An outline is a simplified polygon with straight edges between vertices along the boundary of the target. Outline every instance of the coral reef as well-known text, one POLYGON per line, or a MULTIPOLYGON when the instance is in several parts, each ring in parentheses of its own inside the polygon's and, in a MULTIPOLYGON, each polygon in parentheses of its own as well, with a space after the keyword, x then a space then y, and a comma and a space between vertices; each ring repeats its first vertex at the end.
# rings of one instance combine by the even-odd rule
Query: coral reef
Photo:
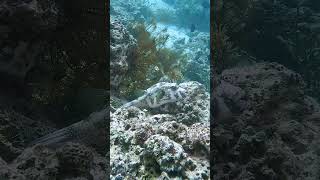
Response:
POLYGON ((183 78, 181 67, 184 61, 183 56, 173 50, 164 47, 165 42, 167 41, 168 35, 165 34, 165 32, 160 32, 156 35, 152 36, 150 31, 155 28, 155 24, 146 25, 139 23, 135 23, 129 28, 133 35, 137 41, 137 48, 134 49, 133 54, 132 62, 130 62, 130 66, 124 80, 119 89, 120 95, 129 99, 133 99, 137 97, 136 95, 137 91, 146 89, 158 82, 161 78, 165 76, 173 80, 179 80, 183 78))
POLYGON ((10 109, 0 109, 0 125, 1 123, 0 132, 0 151, 3 159, 7 161, 11 161, 12 160, 19 155, 26 145, 30 142, 35 138, 40 137, 56 129, 50 127, 50 123, 48 122, 35 121, 25 116, 10 109))
POLYGON ((230 0, 216 2, 217 10, 215 16, 216 26, 223 26, 225 33, 233 44, 253 56, 260 61, 265 60, 280 63, 302 75, 303 79, 307 82, 307 89, 308 93, 316 98, 319 96, 318 86, 315 82, 318 76, 319 43, 318 28, 320 20, 316 1, 296 1, 280 0, 275 2, 258 0, 259 1, 245 1, 235 2, 230 0))
MULTIPOLYGON (((88 178, 99 179, 106 178, 106 172, 105 172, 107 164, 106 159, 99 154, 94 150, 81 144, 91 145, 84 142, 93 142, 90 137, 90 141, 76 141, 83 144, 70 143, 72 138, 70 137, 57 136, 50 139, 50 142, 60 140, 65 140, 66 143, 54 146, 51 144, 50 148, 46 146, 40 145, 35 146, 25 149, 32 139, 54 131, 51 123, 41 123, 25 117, 11 110, 2 110, 0 120, 2 125, 0 129, 0 145, 1 156, 4 160, 0 159, 0 179, 46 179, 55 178, 59 179, 78 178, 88 178)), ((79 128, 73 131, 74 142, 76 142, 75 132, 79 132, 79 128)), ((86 132, 98 132, 93 130, 88 131, 82 130, 86 132)), ((90 136, 82 134, 82 137, 86 137, 89 138, 90 136)), ((99 150, 103 150, 95 146, 91 146, 99 150)), ((105 135, 97 137, 102 137, 105 141, 105 135)), ((101 124, 105 125, 104 119, 101 124)), ((105 134, 105 129, 102 129, 103 133, 105 134)), ((107 147, 104 143, 103 148, 107 147)), ((79 134, 76 138, 80 138, 79 134)), ((103 153, 106 152, 104 148, 103 153)))
POLYGON ((183 73, 185 78, 192 81, 196 81, 205 85, 205 86, 209 91, 210 87, 210 46, 210 37, 209 33, 203 32, 193 32, 195 33, 191 33, 190 38, 188 42, 184 44, 178 44, 176 48, 179 49, 184 49, 184 53, 185 53, 188 59, 188 61, 185 65, 184 69, 184 73, 183 73))
POLYGON ((215 59, 214 64, 215 73, 212 79, 213 85, 212 102, 213 108, 212 115, 214 119, 212 123, 212 144, 211 165, 214 179, 306 179, 315 180, 320 178, 319 163, 320 158, 319 151, 319 125, 318 116, 319 112, 318 93, 318 75, 317 50, 319 46, 316 27, 319 23, 318 12, 313 1, 290 1, 286 0, 272 1, 240 1, 224 0, 215 2, 213 9, 215 18, 212 48, 215 59))
MULTIPOLYGON (((159 98, 159 107, 149 106, 147 102, 140 100, 140 103, 130 103, 130 105, 125 105, 115 110, 111 115, 110 137, 111 147, 110 155, 111 171, 111 179, 143 177, 146 178, 158 178, 162 177, 171 178, 207 179, 209 178, 209 164, 208 159, 210 146, 209 137, 209 95, 204 86, 196 82, 186 82, 181 84, 169 83, 159 83, 148 89, 146 94, 141 97, 148 97, 147 94, 157 95, 164 90, 171 92, 168 97, 173 94, 171 88, 183 92, 184 98, 175 99, 174 101, 169 101, 165 98, 159 98)), ((164 91, 163 95, 167 94, 164 91)))
POLYGON ((106 127, 105 127, 109 114, 108 109, 104 109, 101 111, 92 113, 89 117, 83 120, 73 124, 69 126, 58 130, 38 139, 32 143, 32 145, 37 144, 42 144, 51 147, 57 147, 67 142, 79 142, 85 145, 90 146, 94 148, 99 151, 106 152, 106 127), (91 140, 94 139, 94 141, 91 140))
POLYGON ((106 178, 106 170, 107 164, 106 159, 102 156, 106 151, 106 135, 105 124, 108 113, 105 111, 94 114, 87 119, 72 126, 56 131, 52 127, 52 123, 35 121, 11 110, 1 110, 0 147, 1 156, 0 167, 0 178, 9 179, 46 179, 55 178, 59 179, 76 178, 86 178, 101 179, 106 178), (49 133, 49 135, 43 137, 38 140, 36 144, 43 144, 34 146, 30 142, 34 139, 49 133), (77 145, 75 142, 82 143, 77 145), (96 118, 100 115, 102 118, 96 118), (96 130, 100 128, 100 132, 96 130), (93 137, 96 141, 92 141, 93 137), (28 145, 30 147, 25 149, 28 145), (99 154, 95 151, 99 151, 99 154), (100 137, 101 141, 98 140, 100 137), (86 133, 91 133, 90 135, 86 133))
MULTIPOLYGON (((30 146, 30 142, 63 127, 67 127, 74 122, 101 108, 96 106, 99 102, 92 102, 92 108, 80 98, 97 97, 105 101, 108 96, 104 93, 109 86, 106 76, 106 61, 105 44, 104 11, 100 12, 105 2, 90 1, 91 5, 82 0, 77 1, 73 0, 67 2, 52 0, 5 0, 0 2, 0 72, 1 76, 0 103, 0 179, 35 179, 106 179, 106 166, 105 151, 99 154, 87 144, 79 141, 83 144, 63 144, 59 147, 30 146)), ((103 133, 107 127, 103 126, 103 133)))
POLYGON ((39 40, 33 40, 38 36, 42 36, 56 29, 59 23, 58 19, 59 17, 59 9, 55 1, 40 1, 36 0, 27 2, 20 0, 14 3, 6 0, 1 2, 0 6, 1 12, 0 17, 1 23, 1 41, 0 45, 1 49, 0 56, 0 72, 3 79, 9 78, 11 80, 17 81, 17 83, 23 83, 29 70, 35 66, 35 62, 41 51, 42 42, 39 40), (28 36, 24 35, 28 32, 28 36), (15 42, 11 40, 15 38, 15 42))
POLYGON ((88 148, 79 144, 74 144, 70 143, 65 145, 59 149, 55 150, 49 149, 43 146, 37 146, 24 150, 20 156, 16 158, 13 162, 7 164, 0 159, 0 178, 9 179, 17 179, 21 180, 28 179, 32 180, 41 179, 93 179, 97 180, 100 179, 107 179, 106 174, 103 172, 107 165, 105 159, 95 152, 88 148))
MULTIPOLYGON (((184 29, 185 26, 189 27, 189 23, 183 24, 177 16, 179 6, 174 6, 175 2, 152 1, 144 2, 139 10, 132 1, 124 2, 120 0, 111 2, 112 11, 111 17, 120 20, 136 40, 137 44, 132 57, 128 62, 128 69, 119 86, 111 96, 110 139, 110 179, 209 179, 210 170, 209 165, 210 138, 209 123, 209 82, 209 32, 198 32, 202 28, 197 26, 197 30, 190 33, 188 29, 184 29), (145 16, 146 11, 142 8, 147 8, 153 15, 145 16), (178 24, 170 24, 179 22, 178 24)), ((199 2, 192 2, 201 6, 199 2)), ((193 16, 188 13, 188 17, 193 16)))
POLYGON ((88 17, 97 12, 94 7, 86 7, 84 3, 80 3, 70 11, 70 6, 74 6, 71 1, 67 3, 63 3, 58 1, 38 1, 26 1, 14 3, 5 7, 10 9, 9 15, 16 13, 17 17, 20 17, 18 22, 7 17, 9 27, 14 29, 8 35, 6 44, 16 44, 20 46, 17 50, 15 60, 22 59, 27 62, 31 57, 33 61, 22 65, 25 70, 21 69, 20 73, 25 73, 23 80, 23 86, 28 92, 27 96, 32 96, 33 103, 52 106, 61 107, 61 114, 66 113, 72 113, 76 111, 72 106, 79 91, 83 88, 89 88, 106 89, 109 85, 106 77, 106 73, 105 69, 107 64, 105 60, 106 56, 104 47, 105 41, 101 41, 102 35, 97 22, 104 18, 97 15, 94 19, 88 17), (21 13, 19 9, 20 6, 26 8, 21 13), (28 19, 23 21, 24 17, 28 19), (69 112, 66 112, 68 108, 69 112))
POLYGON ((185 32, 189 31, 189 22, 184 24, 180 18, 188 16, 198 20, 201 15, 201 21, 195 23, 202 23, 208 26, 208 21, 202 19, 208 17, 208 8, 205 2, 192 1, 201 9, 200 16, 192 14, 187 15, 178 14, 189 10, 196 13, 195 9, 189 7, 174 5, 171 3, 167 4, 161 1, 151 1, 147 3, 143 3, 145 7, 151 11, 153 15, 141 15, 142 19, 134 16, 127 17, 128 12, 122 9, 132 9, 133 12, 143 12, 135 7, 135 4, 130 4, 133 2, 126 2, 125 6, 122 0, 111 2, 111 6, 120 11, 110 13, 112 17, 116 18, 123 23, 137 40, 138 44, 134 66, 130 67, 127 79, 128 83, 125 82, 124 89, 120 91, 122 95, 132 100, 136 98, 139 91, 146 89, 158 82, 160 78, 169 78, 175 81, 186 80, 197 81, 204 84, 209 89, 209 32, 199 32, 204 29, 198 26, 195 32, 186 34, 183 39, 179 37, 185 32), (135 82, 132 77, 140 80, 135 82), (130 68, 134 70, 133 73, 130 73, 130 68), (134 69, 139 69, 139 73, 134 69), (133 27, 129 28, 132 23, 133 27), (133 97, 128 97, 129 94, 133 97), (186 8, 185 11, 181 9, 186 8))
POLYGON ((111 9, 110 14, 120 21, 126 26, 134 22, 138 22, 142 23, 148 20, 153 16, 153 12, 150 9, 150 5, 148 1, 149 0, 117 0, 115 1, 110 1, 110 7, 111 9))
POLYGON ((136 47, 136 40, 129 33, 126 29, 119 21, 111 19, 110 26, 110 43, 111 41, 110 48, 110 77, 111 85, 112 89, 117 88, 121 82, 128 70, 128 63, 132 61, 133 52, 136 47), (131 61, 130 59, 131 56, 131 61))
POLYGON ((216 110, 214 116, 212 140, 213 144, 212 154, 212 171, 215 179, 242 179, 246 178, 257 179, 317 179, 319 176, 319 148, 317 147, 319 136, 319 126, 317 122, 317 115, 319 110, 319 104, 312 98, 306 95, 303 90, 305 84, 301 76, 279 64, 265 62, 243 67, 238 67, 225 70, 218 77, 218 82, 214 89, 215 94, 213 100, 214 107, 216 110), (224 117, 219 114, 222 108, 227 108, 232 116, 224 117), (223 101, 218 101, 219 97, 223 101))

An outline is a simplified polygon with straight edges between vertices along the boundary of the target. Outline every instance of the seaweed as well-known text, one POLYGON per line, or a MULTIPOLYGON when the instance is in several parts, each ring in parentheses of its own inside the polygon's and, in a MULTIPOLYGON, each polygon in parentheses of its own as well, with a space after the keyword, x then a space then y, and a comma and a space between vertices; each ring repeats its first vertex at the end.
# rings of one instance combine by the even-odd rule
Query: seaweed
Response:
POLYGON ((179 52, 174 51, 165 47, 167 41, 169 36, 166 32, 166 28, 160 32, 156 33, 156 35, 152 36, 152 32, 155 32, 156 28, 156 23, 154 19, 147 26, 143 23, 134 23, 129 26, 129 30, 136 39, 137 41, 137 48, 134 50, 133 55, 132 62, 130 62, 130 67, 128 72, 124 80, 120 86, 120 94, 125 97, 131 99, 135 98, 140 91, 144 90, 157 83, 163 77, 167 77, 172 80, 175 81, 181 80, 183 78, 182 71, 183 64, 185 57, 179 52))
POLYGON ((215 68, 216 71, 219 72, 236 64, 235 59, 231 57, 234 56, 237 50, 238 50, 230 40, 229 36, 227 36, 226 31, 223 27, 223 25, 219 25, 218 27, 215 27, 215 29, 212 36, 213 36, 211 43, 212 43, 211 48, 212 48, 213 56, 212 63, 215 68))
POLYGON ((100 72, 99 63, 97 60, 79 59, 72 57, 70 52, 65 50, 56 43, 52 43, 51 46, 47 46, 45 52, 41 55, 41 59, 35 67, 28 74, 26 79, 29 90, 30 90, 33 104, 60 106, 66 108, 74 99, 79 89, 83 88, 92 87, 101 89, 105 89, 105 79, 96 74, 102 75, 104 72, 100 72))

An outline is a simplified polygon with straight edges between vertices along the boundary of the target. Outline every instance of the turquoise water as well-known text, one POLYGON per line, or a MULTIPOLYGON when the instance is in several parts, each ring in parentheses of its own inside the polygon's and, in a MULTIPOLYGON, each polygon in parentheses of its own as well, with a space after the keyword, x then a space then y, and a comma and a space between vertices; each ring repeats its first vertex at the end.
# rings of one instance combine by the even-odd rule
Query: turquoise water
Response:
MULTIPOLYGON (((167 39, 162 48, 167 48, 174 52, 178 53, 179 55, 184 56, 183 61, 176 60, 175 64, 184 64, 179 67, 182 74, 182 78, 170 80, 179 82, 192 81, 197 81, 204 85, 209 89, 209 67, 210 61, 209 57, 210 53, 210 37, 209 33, 210 27, 210 13, 209 0, 205 0, 201 1, 197 0, 141 0, 135 1, 111 0, 111 19, 122 19, 122 23, 126 25, 130 30, 130 24, 141 23, 151 27, 146 31, 150 32, 151 36, 156 38, 160 36, 162 37, 166 36, 167 39)), ((161 61, 160 57, 157 61, 161 61)))

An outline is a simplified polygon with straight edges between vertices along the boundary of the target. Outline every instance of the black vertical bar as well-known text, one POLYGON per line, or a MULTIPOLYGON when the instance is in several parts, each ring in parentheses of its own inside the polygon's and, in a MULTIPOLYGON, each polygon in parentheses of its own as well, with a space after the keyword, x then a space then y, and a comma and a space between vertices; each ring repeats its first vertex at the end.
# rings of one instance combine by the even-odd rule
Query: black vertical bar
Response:
POLYGON ((213 175, 212 168, 214 166, 213 162, 213 158, 214 158, 212 153, 213 147, 212 135, 214 120, 213 114, 214 110, 213 95, 213 89, 214 85, 213 81, 214 71, 213 61, 215 60, 213 57, 213 46, 214 38, 213 40, 214 22, 214 0, 210 0, 210 162, 210 179, 213 179, 213 175))
MULTIPOLYGON (((107 0, 105 2, 105 6, 106 17, 104 23, 105 21, 105 37, 102 39, 104 39, 106 43, 106 48, 105 46, 106 52, 106 57, 107 64, 106 62, 107 67, 106 69, 109 95, 109 98, 107 104, 109 111, 110 109, 110 67, 110 25, 110 2, 111 1, 107 0)), ((110 176, 110 136, 109 138, 110 130, 110 116, 109 118, 110 113, 108 111, 108 122, 106 122, 106 136, 107 134, 106 141, 107 141, 106 146, 107 146, 106 149, 107 150, 106 154, 107 164, 106 177, 109 178, 110 176)))

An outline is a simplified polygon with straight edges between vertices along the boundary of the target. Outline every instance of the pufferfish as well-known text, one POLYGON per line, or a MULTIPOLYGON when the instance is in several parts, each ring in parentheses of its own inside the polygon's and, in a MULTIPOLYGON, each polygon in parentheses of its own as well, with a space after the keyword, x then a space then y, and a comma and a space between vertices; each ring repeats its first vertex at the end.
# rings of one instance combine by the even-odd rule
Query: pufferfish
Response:
POLYGON ((141 108, 153 108, 151 109, 157 108, 163 105, 176 102, 185 97, 186 97, 186 90, 183 88, 179 87, 176 83, 160 82, 156 84, 147 89, 143 95, 137 99, 127 103, 122 106, 121 108, 127 108, 125 107, 135 106, 141 108))

